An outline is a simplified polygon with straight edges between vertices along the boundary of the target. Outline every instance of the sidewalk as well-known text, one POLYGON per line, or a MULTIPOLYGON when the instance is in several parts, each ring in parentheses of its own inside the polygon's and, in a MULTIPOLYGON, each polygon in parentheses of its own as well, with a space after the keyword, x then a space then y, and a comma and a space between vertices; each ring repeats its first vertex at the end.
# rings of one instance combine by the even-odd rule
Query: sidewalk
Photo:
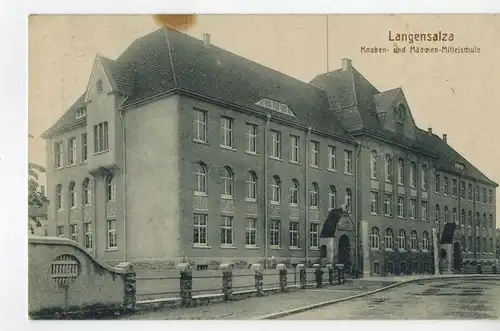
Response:
POLYGON ((351 282, 341 285, 329 285, 319 289, 314 288, 294 291, 287 293, 273 294, 263 297, 252 297, 238 301, 217 303, 211 305, 188 308, 162 308, 152 311, 139 311, 133 315, 120 317, 119 319, 130 320, 159 320, 182 319, 202 320, 215 319, 251 319, 270 314, 298 308, 331 300, 339 299, 366 292, 385 286, 392 281, 381 279, 367 282, 351 282))

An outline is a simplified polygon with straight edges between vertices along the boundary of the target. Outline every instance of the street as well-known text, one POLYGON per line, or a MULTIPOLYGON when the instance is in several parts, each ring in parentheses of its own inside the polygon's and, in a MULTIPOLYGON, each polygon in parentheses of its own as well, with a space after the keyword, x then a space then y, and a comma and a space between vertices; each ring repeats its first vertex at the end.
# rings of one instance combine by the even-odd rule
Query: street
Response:
POLYGON ((282 319, 302 320, 353 319, 500 319, 500 280, 449 280, 425 281, 412 283, 365 297, 344 302, 288 316, 282 319))

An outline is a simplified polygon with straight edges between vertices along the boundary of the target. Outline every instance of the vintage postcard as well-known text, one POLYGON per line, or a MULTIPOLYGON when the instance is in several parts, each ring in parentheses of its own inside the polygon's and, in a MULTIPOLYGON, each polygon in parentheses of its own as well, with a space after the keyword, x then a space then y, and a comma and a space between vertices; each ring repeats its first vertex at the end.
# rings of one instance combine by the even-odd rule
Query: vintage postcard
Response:
POLYGON ((29 315, 31 319, 118 319, 122 320, 189 319, 500 319, 500 230, 497 222, 500 169, 493 160, 500 160, 499 120, 500 52, 500 19, 492 15, 34 15, 29 17, 29 278, 29 315))

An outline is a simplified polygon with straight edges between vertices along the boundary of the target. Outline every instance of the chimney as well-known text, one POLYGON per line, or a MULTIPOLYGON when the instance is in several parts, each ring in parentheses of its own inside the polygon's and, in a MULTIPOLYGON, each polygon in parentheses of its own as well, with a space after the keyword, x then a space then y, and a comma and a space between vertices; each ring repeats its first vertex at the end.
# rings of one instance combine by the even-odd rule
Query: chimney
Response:
POLYGON ((204 33, 203 36, 203 43, 205 47, 209 47, 210 45, 210 34, 206 33, 204 33))
POLYGON ((428 127, 428 132, 431 136, 432 134, 432 128, 430 127, 428 127))
POLYGON ((345 71, 351 68, 352 64, 352 63, 351 59, 345 58, 343 59, 342 60, 342 71, 345 71))
POLYGON ((447 143, 447 134, 443 134, 442 138, 445 143, 447 143))

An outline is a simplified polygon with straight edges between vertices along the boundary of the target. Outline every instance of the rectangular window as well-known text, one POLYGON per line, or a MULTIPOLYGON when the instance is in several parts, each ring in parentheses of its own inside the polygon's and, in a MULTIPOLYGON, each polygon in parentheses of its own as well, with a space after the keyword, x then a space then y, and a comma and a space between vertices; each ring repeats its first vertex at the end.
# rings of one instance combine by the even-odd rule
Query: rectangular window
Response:
POLYGON ((475 201, 478 202, 480 201, 480 191, 479 186, 476 186, 475 189, 475 201))
POLYGON ((59 168, 63 167, 64 163, 63 164, 64 150, 63 142, 61 141, 54 143, 54 158, 55 156, 54 162, 54 166, 56 169, 59 168))
POLYGON ((221 145, 222 147, 231 148, 233 148, 234 144, 233 127, 233 119, 226 117, 221 117, 221 140, 222 138, 221 145))
MULTIPOLYGON (((423 220, 427 220, 428 216, 427 215, 428 205, 427 201, 421 201, 421 209, 422 213, 421 218, 423 220)), ((416 205, 416 200, 415 203, 416 205)))
POLYGON ((298 163, 300 159, 299 156, 299 146, 300 138, 297 136, 292 135, 290 136, 291 146, 291 152, 290 161, 293 162, 298 163))
POLYGON ((373 214, 378 214, 378 192, 377 192, 371 191, 373 192, 370 192, 371 197, 370 212, 373 214))
POLYGON ((319 224, 317 223, 310 223, 310 239, 309 243, 311 248, 318 248, 319 246, 319 224))
POLYGON ((468 200, 472 201, 473 199, 473 186, 472 184, 468 184, 468 191, 467 196, 468 194, 468 200))
POLYGON ((110 249, 117 248, 117 241, 116 224, 116 220, 107 220, 107 248, 110 249))
POLYGON ((347 174, 352 174, 352 151, 346 150, 344 152, 344 172, 347 174))
POLYGON ((457 184, 457 180, 458 179, 454 178, 452 180, 452 195, 453 197, 457 197, 458 191, 457 184))
POLYGON ((329 155, 329 161, 328 168, 331 170, 336 170, 336 147, 332 146, 330 146, 328 147, 329 155))
POLYGON ((76 163, 77 150, 76 149, 76 138, 73 137, 68 140, 68 151, 69 149, 68 158, 68 165, 72 165, 76 163))
POLYGON ((487 193, 486 188, 483 188, 482 193, 482 203, 485 204, 486 204, 487 200, 487 193))
POLYGON ((441 184, 440 180, 440 176, 441 175, 437 174, 435 176, 435 191, 436 193, 440 193, 441 184))
POLYGON ((489 189, 488 192, 488 202, 489 204, 493 204, 493 193, 491 189, 489 189))
POLYGON ((466 186, 465 182, 462 181, 460 184, 461 188, 460 186, 460 195, 461 199, 465 199, 465 186, 466 186))
POLYGON ((252 218, 248 218, 247 221, 248 226, 245 231, 246 239, 245 243, 247 247, 256 247, 257 243, 257 219, 252 218))
POLYGON ((384 212, 386 216, 392 216, 392 195, 388 194, 385 194, 384 203, 385 207, 384 212))
POLYGON ((103 122, 96 125, 95 124, 93 128, 94 138, 94 153, 96 153, 103 152, 108 150, 108 124, 107 122, 103 122))
POLYGON ((56 228, 56 233, 57 237, 64 237, 64 225, 58 225, 56 228))
POLYGON ((298 248, 299 246, 299 222, 295 221, 290 221, 289 225, 290 247, 291 248, 298 248))
POLYGON ((233 218, 229 216, 223 216, 221 220, 221 245, 233 245, 233 218))
POLYGON ((422 164, 421 171, 421 189, 423 190, 427 190, 428 186, 428 171, 427 166, 423 165, 422 164))
POLYGON ((207 245, 207 217, 209 217, 205 214, 194 214, 193 241, 194 245, 207 245))
POLYGON ((83 133, 82 135, 81 133, 81 162, 86 162, 88 157, 88 148, 87 137, 87 133, 83 133))
POLYGON ((449 178, 445 176, 444 179, 444 185, 443 192, 445 195, 449 195, 449 178))
POLYGON ((403 218, 405 215, 405 198, 400 196, 399 198, 398 196, 398 217, 399 217, 403 218))
MULTIPOLYGON (((414 199, 410 199, 410 218, 412 219, 416 219, 416 200, 414 199)), ((423 205, 422 203, 422 207, 423 209, 423 205)))
POLYGON ((272 142, 271 151, 271 156, 278 159, 281 159, 281 133, 277 131, 271 130, 271 138, 272 142))
POLYGON ((193 128, 194 132, 194 137, 193 137, 195 141, 203 142, 207 142, 207 113, 206 111, 198 110, 194 110, 193 128))
POLYGON ((247 124, 247 132, 246 136, 247 142, 247 152, 252 153, 257 153, 257 126, 252 124, 247 124))
POLYGON ((84 237, 85 235, 84 242, 85 248, 91 250, 93 247, 93 242, 92 227, 92 223, 84 223, 84 237))
POLYGON ((279 247, 280 245, 280 221, 278 220, 271 220, 270 229, 270 246, 279 247))
POLYGON ((319 142, 315 141, 311 141, 310 143, 311 155, 311 165, 314 166, 319 166, 319 142))

